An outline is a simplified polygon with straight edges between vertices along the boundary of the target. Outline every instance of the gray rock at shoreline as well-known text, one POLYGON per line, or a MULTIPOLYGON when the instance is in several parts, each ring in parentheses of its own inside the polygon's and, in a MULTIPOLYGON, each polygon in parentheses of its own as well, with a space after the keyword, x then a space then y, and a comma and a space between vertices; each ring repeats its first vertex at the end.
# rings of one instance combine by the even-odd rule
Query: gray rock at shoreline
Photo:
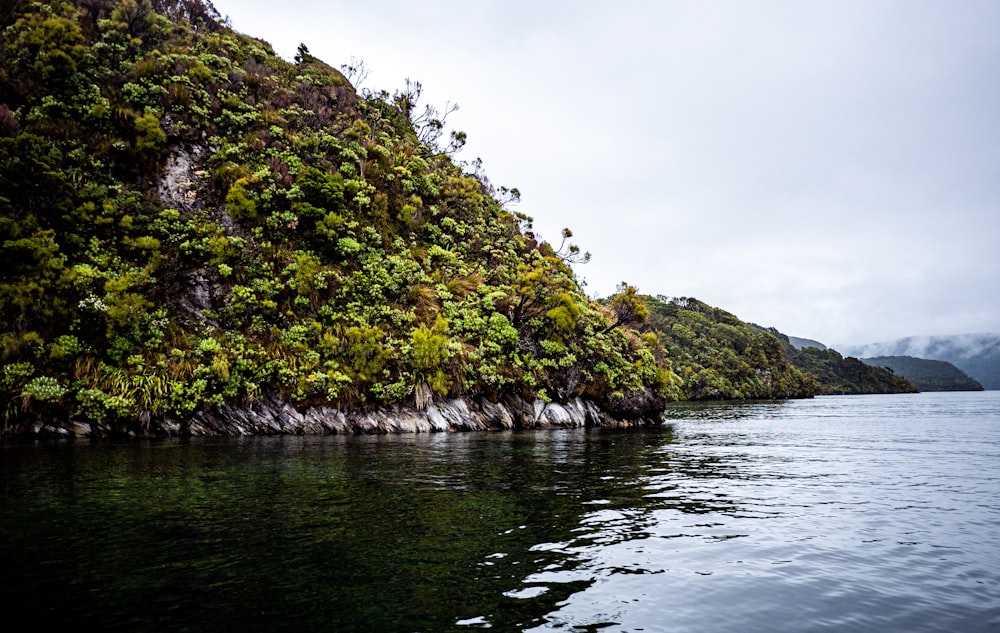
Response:
POLYGON ((227 405, 192 415, 189 419, 164 425, 171 435, 177 435, 178 424, 182 430, 181 435, 206 436, 271 435, 282 434, 316 435, 333 434, 392 434, 492 430, 630 426, 660 423, 660 417, 629 420, 616 419, 603 412, 592 402, 578 398, 566 403, 547 403, 539 399, 532 401, 508 396, 497 403, 489 400, 460 398, 430 403, 423 411, 412 407, 395 406, 361 411, 343 411, 328 407, 310 407, 300 411, 288 404, 275 400, 267 400, 252 406, 227 405))
POLYGON ((132 421, 89 423, 73 419, 63 421, 27 419, 6 429, 3 435, 17 435, 77 438, 128 435, 139 437, 226 437, 268 435, 393 434, 442 432, 593 427, 620 427, 658 424, 663 420, 660 415, 617 419, 591 401, 577 398, 565 403, 544 402, 540 399, 528 400, 509 395, 496 403, 484 398, 461 398, 432 402, 424 409, 399 405, 369 410, 346 411, 324 406, 299 409, 277 398, 270 397, 252 404, 228 404, 197 412, 184 419, 169 417, 142 422, 132 421))

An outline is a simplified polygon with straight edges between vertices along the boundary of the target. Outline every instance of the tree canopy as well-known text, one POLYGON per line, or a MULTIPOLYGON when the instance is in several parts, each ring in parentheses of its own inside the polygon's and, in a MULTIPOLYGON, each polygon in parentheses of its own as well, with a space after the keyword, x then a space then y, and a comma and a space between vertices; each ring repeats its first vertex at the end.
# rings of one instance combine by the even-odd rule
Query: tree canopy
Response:
POLYGON ((141 421, 274 395, 294 404, 369 407, 455 396, 515 393, 552 400, 586 396, 610 410, 654 412, 667 400, 681 397, 670 362, 655 341, 641 335, 623 297, 612 312, 584 295, 569 264, 582 258, 576 246, 555 248, 529 231, 531 218, 506 209, 521 196, 517 188, 492 187, 479 160, 470 165, 454 160, 465 134, 445 134, 445 109, 422 106, 418 82, 396 93, 357 91, 341 72, 313 56, 304 43, 292 63, 279 58, 266 42, 231 30, 209 3, 189 0, 56 0, 6 4, 0 20, 0 234, 0 387, 4 421, 26 416, 71 416, 107 430, 135 430, 141 421))

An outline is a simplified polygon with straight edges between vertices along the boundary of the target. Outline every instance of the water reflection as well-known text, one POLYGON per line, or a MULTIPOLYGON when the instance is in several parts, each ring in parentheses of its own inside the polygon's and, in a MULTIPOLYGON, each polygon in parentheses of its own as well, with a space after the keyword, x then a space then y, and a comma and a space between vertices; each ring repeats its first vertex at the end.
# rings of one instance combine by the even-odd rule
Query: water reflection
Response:
POLYGON ((766 419, 777 417, 785 414, 787 409, 786 405, 787 401, 782 400, 766 401, 762 400, 752 401, 694 401, 669 403, 664 413, 667 420, 701 420, 718 421, 735 420, 747 418, 766 419))
POLYGON ((679 406, 666 427, 652 430, 516 432, 396 437, 271 438, 120 444, 0 445, 0 586, 10 618, 30 617, 40 625, 89 625, 108 631, 322 630, 326 631, 555 630, 651 630, 706 631, 752 628, 777 630, 866 629, 879 624, 890 630, 987 630, 1000 623, 1000 562, 988 536, 1000 528, 996 479, 990 474, 1000 454, 1000 406, 970 405, 965 409, 992 412, 955 426, 940 423, 955 407, 931 407, 929 419, 901 412, 899 399, 861 415, 838 401, 679 406))
POLYGON ((544 615, 592 581, 584 579, 549 587, 523 581, 531 573, 555 565, 572 567, 562 552, 534 549, 540 541, 569 538, 592 502, 615 498, 618 504, 642 503, 641 478, 646 457, 670 440, 671 429, 647 433, 586 433, 582 431, 453 435, 393 438, 271 438, 231 441, 214 440, 118 445, 4 446, 3 523, 4 587, 23 586, 29 599, 12 606, 48 624, 93 623, 103 630, 329 629, 344 630, 438 630, 461 619, 484 618, 495 626, 521 628, 542 621, 544 615))

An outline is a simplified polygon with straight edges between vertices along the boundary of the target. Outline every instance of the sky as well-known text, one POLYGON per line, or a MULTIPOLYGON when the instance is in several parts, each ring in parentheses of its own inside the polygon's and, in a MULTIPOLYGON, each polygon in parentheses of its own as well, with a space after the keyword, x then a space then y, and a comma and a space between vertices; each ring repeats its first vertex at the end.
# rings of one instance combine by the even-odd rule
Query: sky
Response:
POLYGON ((446 121, 448 128, 467 132, 468 142, 456 160, 480 159, 492 184, 518 188, 522 197, 515 209, 534 217, 535 232, 557 245, 564 226, 592 259, 575 270, 589 296, 609 296, 622 280, 651 295, 694 297, 751 322, 830 345, 860 344, 909 336, 1000 332, 1000 4, 992 0, 686 0, 682 1, 406 0, 214 0, 214 5, 236 30, 268 41, 279 55, 291 61, 299 44, 334 67, 360 59, 369 71, 360 88, 395 92, 409 79, 423 83, 422 104, 460 106, 446 121))

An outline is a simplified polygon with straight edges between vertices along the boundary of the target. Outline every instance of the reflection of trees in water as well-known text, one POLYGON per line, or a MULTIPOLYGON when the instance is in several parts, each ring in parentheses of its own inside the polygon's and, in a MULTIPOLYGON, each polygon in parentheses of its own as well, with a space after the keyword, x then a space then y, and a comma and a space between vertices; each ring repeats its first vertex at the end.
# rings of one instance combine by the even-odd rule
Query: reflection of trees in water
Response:
POLYGON ((691 420, 707 420, 720 421, 753 418, 774 418, 784 413, 785 406, 788 401, 777 400, 773 401, 697 401, 669 403, 664 412, 664 416, 668 421, 691 420))
MULTIPOLYGON (((220 628, 261 628, 282 620, 283 628, 313 628, 330 621, 336 630, 441 630, 464 618, 483 617, 497 629, 516 630, 539 624, 557 605, 594 582, 597 550, 617 543, 650 537, 664 511, 686 514, 732 513, 738 506, 730 497, 706 494, 713 483, 739 477, 738 462, 674 444, 675 428, 633 430, 504 432, 400 437, 264 438, 112 446, 98 445, 20 454, 9 448, 3 478, 25 490, 5 496, 5 518, 23 516, 31 530, 9 521, 2 553, 24 579, 25 595, 49 596, 58 583, 84 582, 87 601, 73 602, 62 612, 76 623, 112 619, 146 630, 176 630, 194 621, 216 622, 220 628), (31 542, 63 543, 42 578, 32 571, 34 558, 20 535, 31 535, 31 542), (157 604, 182 606, 176 609, 146 609, 150 593, 159 596, 157 604), (10 469, 24 465, 15 480, 10 469), (51 475, 43 480, 27 471, 51 475), (199 611, 199 599, 211 612, 199 611)), ((58 616, 29 601, 23 607, 51 613, 47 623, 58 624, 58 616)))

